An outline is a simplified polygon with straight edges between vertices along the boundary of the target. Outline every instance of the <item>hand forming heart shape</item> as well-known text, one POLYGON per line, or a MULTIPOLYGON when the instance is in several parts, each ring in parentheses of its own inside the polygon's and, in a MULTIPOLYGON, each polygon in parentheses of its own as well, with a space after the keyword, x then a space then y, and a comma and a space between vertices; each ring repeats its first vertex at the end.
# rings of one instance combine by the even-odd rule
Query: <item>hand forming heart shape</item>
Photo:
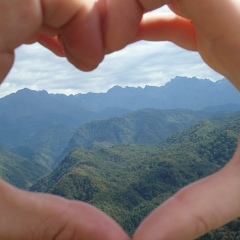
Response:
MULTIPOLYGON (((96 68, 106 54, 120 49, 136 40, 169 41, 189 50, 198 51, 206 63, 218 72, 224 75, 240 90, 239 64, 240 60, 240 33, 239 29, 240 9, 239 0, 130 0, 101 0, 97 2, 93 0, 12 0, 8 1, 0 0, 0 84, 4 79, 14 63, 14 50, 23 43, 33 43, 37 41, 55 53, 59 56, 65 56, 73 65, 82 70, 88 71, 96 68), (167 3, 176 14, 160 15, 148 18, 142 18, 145 12, 161 7, 167 3)), ((58 197, 42 194, 24 192, 0 181, 1 196, 0 201, 0 240, 14 240, 18 239, 31 240, 72 240, 76 239, 87 240, 126 240, 130 238, 113 220, 97 209, 87 204, 79 202, 72 202, 58 197)), ((213 175, 189 186, 178 193, 157 209, 141 223, 132 240, 182 240, 193 239, 239 216, 240 212, 240 192, 239 188, 240 180, 239 170, 240 151, 239 148, 233 159, 224 169, 213 175)))

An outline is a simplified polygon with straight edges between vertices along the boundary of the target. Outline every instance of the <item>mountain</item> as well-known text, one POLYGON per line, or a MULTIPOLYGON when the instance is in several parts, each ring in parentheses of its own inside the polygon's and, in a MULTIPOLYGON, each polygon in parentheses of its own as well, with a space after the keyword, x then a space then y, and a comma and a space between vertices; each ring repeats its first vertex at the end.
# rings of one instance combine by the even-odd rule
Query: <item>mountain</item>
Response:
POLYGON ((39 164, 48 170, 46 173, 51 170, 52 167, 55 162, 49 155, 49 153, 37 148, 32 147, 28 145, 23 145, 11 149, 11 152, 17 155, 26 159, 31 162, 35 162, 39 164))
POLYGON ((0 99, 0 146, 10 149, 24 145, 28 145, 35 148, 44 149, 49 155, 53 159, 57 158, 67 144, 74 131, 81 125, 88 122, 121 116, 129 112, 145 108, 166 109, 173 109, 180 108, 196 110, 207 109, 207 111, 216 111, 217 108, 229 111, 235 111, 240 109, 240 99, 238 91, 225 79, 215 82, 206 79, 202 80, 196 78, 176 77, 164 86, 160 87, 155 87, 135 88, 129 87, 123 88, 116 86, 111 89, 106 93, 93 93, 72 95, 68 96, 61 94, 49 94, 45 91, 33 91, 28 89, 24 89, 0 99))
MULTIPOLYGON (((46 192, 63 196, 70 199, 85 201, 90 203, 98 207, 110 215, 123 226, 126 231, 132 234, 142 219, 151 212, 154 208, 160 204, 181 188, 196 180, 219 170, 232 156, 236 148, 236 144, 240 133, 240 112, 235 114, 209 120, 205 120, 174 135, 162 142, 161 144, 153 146, 124 144, 95 150, 77 149, 69 153, 54 171, 48 176, 40 180, 32 186, 31 190, 46 192)), ((225 239, 233 240, 235 239, 230 237, 234 228, 237 223, 216 231, 219 231, 205 236, 201 239, 224 239, 222 236, 228 236, 225 239)))
MULTIPOLYGON (((216 82, 194 78, 177 77, 162 87, 154 87, 136 88, 115 86, 106 93, 91 93, 66 96, 62 94, 49 94, 45 91, 35 91, 24 89, 0 99, 0 177, 14 185, 25 189, 29 188, 33 191, 42 191, 60 195, 72 199, 81 200, 94 204, 116 219, 130 234, 134 232, 140 221, 153 209, 185 185, 220 169, 232 157, 240 131, 240 112, 230 114, 239 110, 240 106, 239 94, 226 79, 216 82), (62 162, 57 166, 59 159, 61 152, 64 157, 62 162), (229 113, 220 119, 220 115, 229 113)), ((209 235, 204 236, 203 239, 235 239, 232 232, 237 230, 240 221, 235 222, 209 235)))
POLYGON ((146 86, 145 88, 137 87, 139 88, 129 87, 124 88, 117 86, 115 86, 106 93, 97 93, 79 94, 75 96, 77 102, 78 101, 80 106, 92 110, 99 111, 107 107, 118 107, 126 109, 135 110, 144 108, 171 109, 182 108, 196 110, 201 110, 208 107, 212 107, 220 105, 233 104, 240 105, 240 99, 238 91, 225 79, 215 82, 213 82, 207 79, 202 79, 182 77, 176 77, 166 84, 165 86, 159 87, 146 86))
POLYGON ((111 118, 106 120, 102 120, 94 121, 81 125, 70 140, 66 148, 61 155, 60 159, 75 148, 85 148, 89 149, 100 148, 104 146, 109 146, 121 144, 144 144, 151 145, 159 143, 173 134, 200 121, 217 115, 217 113, 198 111, 194 111, 183 109, 166 110, 146 109, 135 111, 120 117, 111 118))
POLYGON ((73 96, 67 96, 60 94, 49 94, 45 91, 33 91, 26 88, 15 93, 0 99, 0 146, 4 147, 10 150, 23 146, 28 146, 39 150, 43 150, 53 161, 63 151, 74 132, 81 124, 96 119, 102 119, 123 114, 130 111, 117 108, 106 109, 98 113, 80 107, 78 103, 72 100, 73 96))
MULTIPOLYGON (((39 132, 37 136, 31 140, 36 139, 34 144, 38 143, 39 146, 22 145, 11 148, 11 155, 9 150, 8 152, 9 158, 14 156, 14 159, 19 158, 24 159, 24 165, 31 164, 36 165, 36 169, 32 172, 36 176, 29 181, 29 185, 33 183, 43 176, 49 173, 69 152, 78 147, 92 149, 100 149, 105 146, 109 146, 123 144, 142 144, 153 145, 162 141, 173 134, 198 122, 201 120, 216 116, 223 113, 195 111, 181 109, 175 110, 166 110, 144 109, 127 114, 122 117, 117 117, 106 120, 101 120, 95 121, 82 125, 70 140, 68 146, 62 153, 62 157, 57 160, 52 158, 49 152, 48 147, 49 142, 57 138, 55 141, 55 150, 60 149, 59 144, 61 137, 63 138, 67 136, 65 127, 64 129, 51 127, 48 131, 39 132)), ((25 171, 23 168, 21 173, 17 179, 14 174, 7 174, 10 176, 5 179, 21 188, 25 188, 28 186, 23 184, 19 185, 18 182, 26 181, 24 175, 25 171)), ((0 162, 0 166, 4 167, 5 170, 1 173, 16 171, 11 168, 13 164, 7 165, 5 164, 12 161, 6 159, 6 162, 0 162)), ((54 146, 52 145, 52 150, 54 146)))
MULTIPOLYGON (((78 149, 68 155, 52 173, 47 177, 37 182, 31 189, 33 191, 41 191, 59 195, 71 199, 85 201, 90 203, 98 207, 116 219, 127 231, 132 233, 143 218, 156 206, 174 193, 178 189, 195 180, 200 176, 204 176, 220 168, 214 163, 199 161, 188 163, 189 162, 179 164, 176 160, 169 161, 169 156, 164 152, 160 152, 157 147, 142 146, 122 145, 109 148, 92 151, 83 149, 78 149), (192 170, 197 168, 197 172, 192 170)), ((173 154, 176 159, 175 152, 173 154)))
POLYGON ((0 100, 0 145, 9 149, 23 145, 28 145, 39 148, 47 148, 47 149, 52 157, 56 157, 56 152, 60 151, 61 147, 65 145, 75 128, 88 119, 92 113, 89 111, 81 109, 77 106, 73 106, 66 101, 67 97, 63 95, 59 96, 51 95, 44 91, 37 92, 26 89, 23 89, 0 100), (54 135, 53 139, 51 135, 54 135))
POLYGON ((233 104, 229 104, 214 106, 205 108, 204 111, 217 112, 226 111, 230 111, 235 112, 240 111, 240 105, 238 104, 231 103, 233 104))
POLYGON ((29 159, 20 156, 1 147, 0 148, 0 177, 6 181, 20 188, 27 189, 37 180, 44 176, 45 175, 50 172, 49 168, 40 164, 36 161, 29 161, 29 159))

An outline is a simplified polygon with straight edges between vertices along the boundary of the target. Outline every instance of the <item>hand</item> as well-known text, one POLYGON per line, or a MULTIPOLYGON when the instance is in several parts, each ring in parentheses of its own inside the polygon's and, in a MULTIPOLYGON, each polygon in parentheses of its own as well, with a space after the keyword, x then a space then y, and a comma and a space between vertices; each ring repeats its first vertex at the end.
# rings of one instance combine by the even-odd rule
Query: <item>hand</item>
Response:
POLYGON ((240 53, 240 33, 238 29, 240 10, 239 0, 214 0, 210 1, 206 0, 131 0, 101 0, 97 3, 93 0, 72 0, 68 1, 62 0, 13 0, 9 1, 0 1, 0 7, 1 11, 0 20, 1 25, 0 32, 1 39, 0 44, 0 64, 2 68, 0 75, 0 84, 12 66, 14 58, 14 49, 24 43, 32 43, 38 41, 58 55, 67 57, 70 62, 78 68, 85 71, 94 70, 103 59, 105 54, 118 50, 137 40, 145 40, 156 41, 167 40, 187 49, 198 51, 206 63, 211 67, 228 78, 236 87, 240 90, 240 75, 239 71, 240 53), (144 12, 159 8, 167 3, 177 15, 158 15, 142 18, 144 12))
POLYGON ((104 56, 104 50, 102 40, 102 35, 100 23, 100 14, 94 0, 33 0, 12 0, 6 1, 0 0, 0 61, 1 70, 0 73, 0 84, 6 76, 13 65, 14 57, 14 49, 24 43, 33 43, 38 41, 59 56, 66 56, 70 62, 80 69, 87 71, 94 69, 102 60, 104 56))
POLYGON ((171 41, 183 48, 199 52, 205 62, 212 68, 226 77, 240 90, 240 33, 239 29, 240 15, 240 4, 239 0, 193 0, 137 0, 133 1, 125 0, 99 0, 101 6, 105 4, 104 46, 110 52, 117 50, 136 40, 163 41, 171 41), (157 14, 144 16, 139 26, 139 21, 144 13, 158 8, 166 4, 169 6, 175 14, 157 14), (139 28, 138 32, 135 30, 139 28))
MULTIPOLYGON (((105 54, 118 50, 137 40, 169 40, 186 49, 198 51, 209 66, 230 79, 235 86, 240 90, 240 73, 239 69, 240 55, 240 33, 238 29, 240 7, 238 0, 134 0, 101 0, 97 3, 93 0, 12 0, 6 1, 0 0, 0 67, 0 84, 11 68, 14 60, 14 49, 24 43, 32 43, 38 41, 58 55, 67 57, 70 62, 80 69, 86 71, 94 69, 102 60, 105 54), (153 17, 146 16, 142 19, 143 13, 160 7, 167 3, 177 15, 160 15, 153 17)), ((1 193, 0 206, 1 214, 0 239, 40 239, 55 238, 60 239, 83 236, 87 236, 93 239, 129 239, 116 224, 101 212, 86 204, 73 202, 47 195, 28 193, 15 189, 4 183, 0 183, 1 193), (97 226, 96 234, 91 230, 97 226), (75 216, 79 216, 77 222, 75 216), (112 228, 114 233, 108 230, 112 228)), ((221 171, 184 189, 158 209, 144 221, 135 234, 134 240, 187 239, 192 239, 239 216, 239 180, 238 171, 240 155, 238 150, 232 161, 221 171)))
POLYGON ((15 188, 0 180, 0 190, 1 194, 0 203, 0 210, 1 214, 0 219, 0 239, 9 240, 15 240, 19 239, 30 240, 75 240, 79 239, 104 240, 130 240, 126 233, 124 233, 120 226, 109 217, 99 210, 87 204, 80 202, 69 201, 65 199, 45 194, 33 193, 24 192, 15 188))
POLYGON ((160 5, 167 2, 169 6, 177 15, 156 15, 152 17, 144 17, 139 30, 139 34, 138 38, 153 41, 157 41, 166 40, 171 41, 180 46, 189 50, 198 51, 206 63, 212 68, 230 80, 239 91, 240 89, 240 33, 239 29, 240 15, 240 0, 231 0, 227 1, 223 0, 214 0, 210 1, 206 0, 173 0, 151 1, 141 1, 145 2, 145 8, 148 9, 152 7, 155 8, 158 6, 151 6, 151 2, 157 3, 160 5))

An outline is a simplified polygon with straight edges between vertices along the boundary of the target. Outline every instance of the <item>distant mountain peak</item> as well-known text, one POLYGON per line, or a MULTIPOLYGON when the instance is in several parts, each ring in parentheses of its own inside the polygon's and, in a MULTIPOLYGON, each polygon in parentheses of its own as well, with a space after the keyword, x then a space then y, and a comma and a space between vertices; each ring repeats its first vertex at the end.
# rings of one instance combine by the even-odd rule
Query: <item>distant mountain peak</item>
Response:
POLYGON ((194 77, 188 77, 176 76, 175 78, 171 79, 172 80, 165 85, 169 85, 167 86, 175 84, 181 85, 186 84, 194 85, 199 84, 204 84, 208 83, 213 84, 215 83, 209 79, 201 79, 194 77))
POLYGON ((124 88, 118 85, 116 85, 114 86, 107 91, 107 93, 110 93, 121 90, 124 88))
POLYGON ((107 91, 107 93, 111 93, 112 94, 124 92, 124 93, 129 92, 145 90, 143 88, 139 86, 137 87, 133 87, 129 86, 123 87, 117 85, 113 87, 107 91))
POLYGON ((18 93, 6 96, 4 101, 9 101, 9 97, 13 100, 17 99, 22 102, 23 100, 29 104, 37 100, 42 102, 45 101, 45 109, 46 105, 46 99, 50 101, 54 100, 62 103, 63 104, 68 103, 67 105, 72 104, 80 108, 96 112, 100 112, 107 108, 117 108, 131 110, 135 110, 143 108, 169 109, 178 108, 183 108, 195 110, 206 109, 204 108, 228 104, 240 104, 239 93, 228 80, 224 79, 214 82, 208 79, 200 79, 192 77, 177 76, 163 86, 145 86, 144 88, 140 87, 128 87, 130 86, 122 87, 117 85, 108 90, 106 93, 96 93, 78 94, 73 96, 69 96, 58 94, 48 94, 46 90, 40 91, 32 90, 25 88, 16 92, 18 93))

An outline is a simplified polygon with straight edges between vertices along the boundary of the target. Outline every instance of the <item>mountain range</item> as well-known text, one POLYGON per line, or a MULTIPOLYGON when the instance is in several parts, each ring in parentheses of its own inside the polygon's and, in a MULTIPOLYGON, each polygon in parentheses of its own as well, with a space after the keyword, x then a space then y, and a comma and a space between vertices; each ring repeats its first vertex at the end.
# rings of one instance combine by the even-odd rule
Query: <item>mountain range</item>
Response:
POLYGON ((202 80, 195 78, 177 77, 164 86, 160 87, 155 87, 135 88, 129 87, 123 88, 115 86, 106 93, 93 93, 72 95, 68 96, 61 94, 49 94, 45 91, 36 91, 24 89, 0 99, 0 146, 10 149, 25 145, 29 145, 35 148, 42 149, 53 159, 57 158, 62 150, 68 143, 69 139, 82 124, 97 120, 108 119, 112 117, 118 117, 130 112, 145 108, 164 109, 173 109, 180 108, 193 110, 220 111, 235 111, 240 110, 240 99, 238 91, 225 79, 215 82, 206 79, 202 80))
MULTIPOLYGON (((124 144, 92 150, 81 148, 71 151, 51 174, 35 183, 31 188, 32 191, 40 191, 59 195, 71 199, 85 201, 90 203, 98 207, 110 215, 123 226, 125 230, 131 234, 147 214, 181 188, 194 181, 217 171, 229 161, 234 153, 240 132, 240 112, 230 115, 202 121, 173 135, 160 143, 156 145, 146 145, 124 144)), ((234 238, 230 238, 232 231, 220 229, 217 236, 219 236, 219 232, 223 232, 221 236, 227 235, 229 240, 234 238)), ((223 239, 225 238, 210 238, 211 234, 209 233, 208 238, 206 236, 202 239, 223 239)))
POLYGON ((195 78, 177 77, 162 87, 155 87, 135 88, 129 87, 123 88, 115 86, 106 93, 93 93, 72 95, 68 96, 61 94, 49 94, 45 91, 36 91, 24 89, 0 99, 0 146, 17 155, 43 165, 46 174, 50 172, 70 151, 78 147, 95 149, 116 144, 156 144, 167 138, 173 133, 190 126, 204 119, 234 111, 240 110, 240 99, 238 93, 225 78, 215 83, 208 80, 202 80, 195 78), (189 104, 194 105, 193 109, 188 110, 189 104), (185 108, 176 110, 180 106, 185 108), (147 106, 152 108, 142 109, 147 106))
POLYGON ((103 120, 97 120, 81 125, 70 139, 67 146, 60 156, 60 161, 67 153, 76 148, 93 149, 112 146, 113 145, 125 144, 152 145, 157 144, 171 136, 174 133, 191 126, 204 119, 207 119, 227 114, 225 111, 221 112, 195 111, 184 109, 171 109, 167 110, 149 109, 141 109, 124 115, 120 117, 116 117, 103 120))
POLYGON ((208 107, 230 104, 235 104, 239 105, 239 92, 231 85, 227 79, 225 79, 215 82, 213 82, 207 79, 203 79, 180 77, 176 77, 162 87, 158 87, 146 86, 145 88, 137 87, 139 88, 128 87, 124 88, 116 86, 111 89, 106 93, 97 93, 79 94, 75 96, 80 106, 93 110, 98 111, 102 110, 107 107, 117 107, 125 109, 135 110, 144 108, 167 109, 185 108, 195 110, 202 110, 208 107))
MULTIPOLYGON (((133 233, 140 222, 149 212, 164 201, 181 188, 191 182, 215 172, 228 162, 235 150, 240 131, 240 99, 239 94, 226 79, 215 82, 193 78, 177 77, 163 87, 125 88, 115 86, 106 93, 93 93, 72 95, 68 96, 61 94, 49 94, 45 91, 36 91, 24 89, 0 99, 0 177, 18 187, 29 190, 46 192, 63 196, 67 198, 88 202, 102 209, 120 223, 129 234, 133 233)), ((240 221, 236 221, 201 238, 209 240, 216 239, 223 239, 234 240, 239 233, 236 226, 240 226, 240 221)))

